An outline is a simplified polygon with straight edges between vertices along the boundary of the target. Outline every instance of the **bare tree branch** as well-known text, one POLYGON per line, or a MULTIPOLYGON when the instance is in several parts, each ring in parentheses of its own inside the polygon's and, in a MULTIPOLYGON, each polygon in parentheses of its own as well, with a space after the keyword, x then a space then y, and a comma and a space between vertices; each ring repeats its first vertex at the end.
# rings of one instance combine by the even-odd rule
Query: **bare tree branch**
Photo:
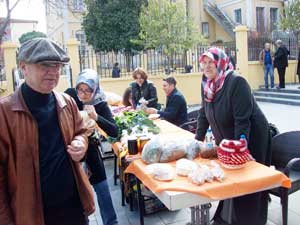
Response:
POLYGON ((9 0, 6 0, 6 7, 7 13, 6 17, 3 21, 0 26, 0 44, 2 41, 3 36, 4 38, 5 32, 5 31, 10 22, 11 14, 11 13, 13 10, 21 0, 17 0, 10 9, 10 5, 9 0))

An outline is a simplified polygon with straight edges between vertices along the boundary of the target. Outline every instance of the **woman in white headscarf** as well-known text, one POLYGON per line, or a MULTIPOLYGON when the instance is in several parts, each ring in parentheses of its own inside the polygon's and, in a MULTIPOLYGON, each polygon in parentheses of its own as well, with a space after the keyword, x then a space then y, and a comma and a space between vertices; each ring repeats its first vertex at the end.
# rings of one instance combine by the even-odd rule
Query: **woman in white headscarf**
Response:
MULTIPOLYGON (((101 87, 99 84, 99 80, 97 72, 91 69, 84 69, 78 76, 75 88, 69 88, 64 92, 68 94, 76 101, 79 110, 85 110, 90 118, 96 122, 100 128, 106 132, 110 136, 114 138, 118 137, 118 128, 112 116, 112 114, 105 99, 105 96, 101 87)), ((106 178, 105 168, 98 149, 98 143, 93 140, 94 139, 89 138, 89 145, 87 153, 86 162, 90 169, 92 174, 89 179, 97 195, 98 202, 102 219, 104 225, 114 225, 118 224, 116 214, 112 202, 106 178)))

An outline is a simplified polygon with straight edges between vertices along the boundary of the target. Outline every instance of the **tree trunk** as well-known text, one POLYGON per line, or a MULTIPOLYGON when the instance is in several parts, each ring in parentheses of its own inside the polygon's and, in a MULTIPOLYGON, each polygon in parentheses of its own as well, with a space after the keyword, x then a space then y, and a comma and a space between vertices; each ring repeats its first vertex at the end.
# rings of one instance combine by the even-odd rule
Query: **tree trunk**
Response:
POLYGON ((127 51, 125 53, 126 69, 128 73, 129 71, 130 73, 131 69, 132 56, 131 52, 127 51))

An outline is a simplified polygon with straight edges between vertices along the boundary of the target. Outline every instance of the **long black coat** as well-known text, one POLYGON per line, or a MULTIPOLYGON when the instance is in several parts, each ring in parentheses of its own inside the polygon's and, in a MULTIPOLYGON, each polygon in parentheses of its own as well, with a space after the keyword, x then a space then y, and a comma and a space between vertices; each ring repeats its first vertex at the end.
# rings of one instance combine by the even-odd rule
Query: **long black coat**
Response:
MULTIPOLYGON (((90 169, 92 174, 89 180, 91 184, 95 184, 100 182, 106 179, 105 168, 101 157, 99 154, 98 147, 91 143, 89 143, 87 152, 86 161, 90 169)), ((98 126, 106 132, 109 136, 114 137, 118 137, 118 128, 112 116, 112 114, 106 102, 103 101, 94 106, 97 114, 98 114, 97 122, 98 126)), ((79 109, 79 110, 83 110, 83 103, 80 101, 74 88, 69 88, 64 92, 72 96, 75 101, 79 109)))
POLYGON ((288 67, 288 55, 290 54, 288 50, 285 46, 280 46, 275 53, 274 58, 274 67, 279 68, 283 68, 288 67))
MULTIPOLYGON (((202 107, 199 114, 196 135, 196 139, 203 141, 209 124, 218 145, 223 139, 239 139, 241 134, 245 134, 248 141, 248 147, 253 157, 259 162, 266 165, 270 165, 271 158, 270 145, 271 139, 267 120, 255 101, 250 88, 247 82, 243 77, 237 76, 231 73, 226 78, 222 88, 215 96, 213 102, 208 103, 204 101, 204 82, 202 82, 202 107)), ((261 225, 266 224, 268 203, 267 200, 267 194, 264 192, 244 196, 242 197, 234 198, 233 203, 233 224, 244 225, 261 225)), ((219 217, 224 203, 221 201, 215 216, 215 220, 219 217)))

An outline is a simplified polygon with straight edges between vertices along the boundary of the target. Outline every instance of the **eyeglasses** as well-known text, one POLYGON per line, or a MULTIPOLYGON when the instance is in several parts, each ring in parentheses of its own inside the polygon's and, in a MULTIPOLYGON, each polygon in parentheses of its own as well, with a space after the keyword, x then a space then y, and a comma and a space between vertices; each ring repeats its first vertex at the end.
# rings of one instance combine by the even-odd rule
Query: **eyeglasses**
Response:
POLYGON ((82 94, 87 95, 91 94, 93 91, 89 89, 84 90, 82 89, 77 89, 78 94, 82 94))
POLYGON ((57 71, 61 69, 61 65, 63 64, 57 63, 45 63, 42 62, 38 64, 40 65, 42 69, 47 70, 52 70, 57 71))

